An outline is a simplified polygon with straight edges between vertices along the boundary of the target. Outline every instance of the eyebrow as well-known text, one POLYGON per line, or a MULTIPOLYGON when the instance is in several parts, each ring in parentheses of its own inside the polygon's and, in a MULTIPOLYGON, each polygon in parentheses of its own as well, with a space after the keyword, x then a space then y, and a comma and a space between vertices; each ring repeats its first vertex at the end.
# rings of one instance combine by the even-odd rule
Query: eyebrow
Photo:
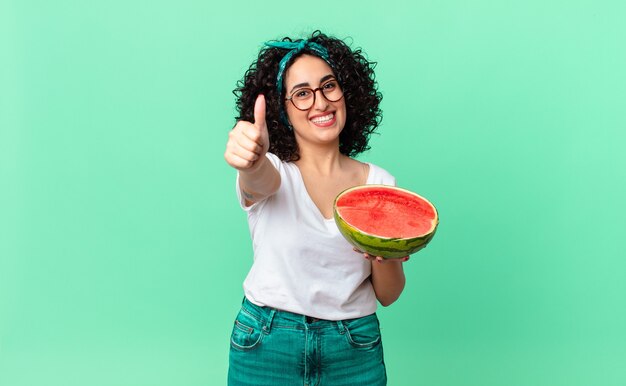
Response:
MULTIPOLYGON (((303 82, 305 83, 300 83, 293 86, 289 93, 290 94, 296 89, 300 87, 310 87, 310 84, 307 82, 303 82)), ((335 78, 335 76, 331 74, 328 74, 320 79, 320 84, 332 78, 335 78)))

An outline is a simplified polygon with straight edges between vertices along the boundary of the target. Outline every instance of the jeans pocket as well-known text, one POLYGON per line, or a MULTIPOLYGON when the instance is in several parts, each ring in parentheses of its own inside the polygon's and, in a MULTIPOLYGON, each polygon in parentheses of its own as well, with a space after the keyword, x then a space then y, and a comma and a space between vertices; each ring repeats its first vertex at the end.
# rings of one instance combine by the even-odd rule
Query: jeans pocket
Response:
POLYGON ((248 351, 257 347, 261 342, 263 336, 262 329, 262 323, 258 320, 242 309, 238 314, 235 320, 231 336, 231 347, 240 351, 248 351))
POLYGON ((381 340, 381 336, 378 319, 375 314, 356 319, 348 320, 343 322, 345 329, 345 335, 348 342, 352 347, 359 349, 370 349, 380 344, 381 340))

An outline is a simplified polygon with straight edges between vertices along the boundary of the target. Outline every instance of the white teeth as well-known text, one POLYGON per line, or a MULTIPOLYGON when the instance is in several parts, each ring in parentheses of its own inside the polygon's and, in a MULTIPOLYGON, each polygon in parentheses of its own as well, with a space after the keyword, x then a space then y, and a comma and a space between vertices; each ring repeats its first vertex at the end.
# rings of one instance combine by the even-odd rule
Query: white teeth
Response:
POLYGON ((316 123, 324 123, 329 121, 333 119, 334 115, 334 113, 333 113, 328 114, 328 115, 320 117, 316 117, 310 120, 313 122, 316 123))

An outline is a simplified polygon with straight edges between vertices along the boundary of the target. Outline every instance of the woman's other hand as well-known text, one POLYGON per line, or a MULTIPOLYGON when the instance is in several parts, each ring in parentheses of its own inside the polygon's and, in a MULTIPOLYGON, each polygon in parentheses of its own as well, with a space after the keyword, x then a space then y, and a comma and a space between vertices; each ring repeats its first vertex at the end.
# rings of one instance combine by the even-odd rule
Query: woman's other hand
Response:
POLYGON ((361 251, 356 248, 353 248, 353 250, 359 253, 363 254, 364 258, 370 261, 380 263, 382 264, 387 263, 392 263, 405 262, 409 260, 410 256, 406 256, 401 258, 386 259, 380 256, 373 256, 365 252, 361 251))

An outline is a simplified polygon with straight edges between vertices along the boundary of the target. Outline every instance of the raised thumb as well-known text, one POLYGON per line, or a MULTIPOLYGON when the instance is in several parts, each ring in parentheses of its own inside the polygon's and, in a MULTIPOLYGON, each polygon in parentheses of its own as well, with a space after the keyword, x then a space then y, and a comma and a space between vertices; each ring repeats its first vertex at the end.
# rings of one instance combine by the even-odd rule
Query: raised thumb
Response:
POLYGON ((254 117, 255 121, 254 123, 257 127, 261 128, 266 126, 266 118, 265 120, 266 112, 266 103, 265 98, 263 94, 259 94, 256 100, 254 108, 254 117))

